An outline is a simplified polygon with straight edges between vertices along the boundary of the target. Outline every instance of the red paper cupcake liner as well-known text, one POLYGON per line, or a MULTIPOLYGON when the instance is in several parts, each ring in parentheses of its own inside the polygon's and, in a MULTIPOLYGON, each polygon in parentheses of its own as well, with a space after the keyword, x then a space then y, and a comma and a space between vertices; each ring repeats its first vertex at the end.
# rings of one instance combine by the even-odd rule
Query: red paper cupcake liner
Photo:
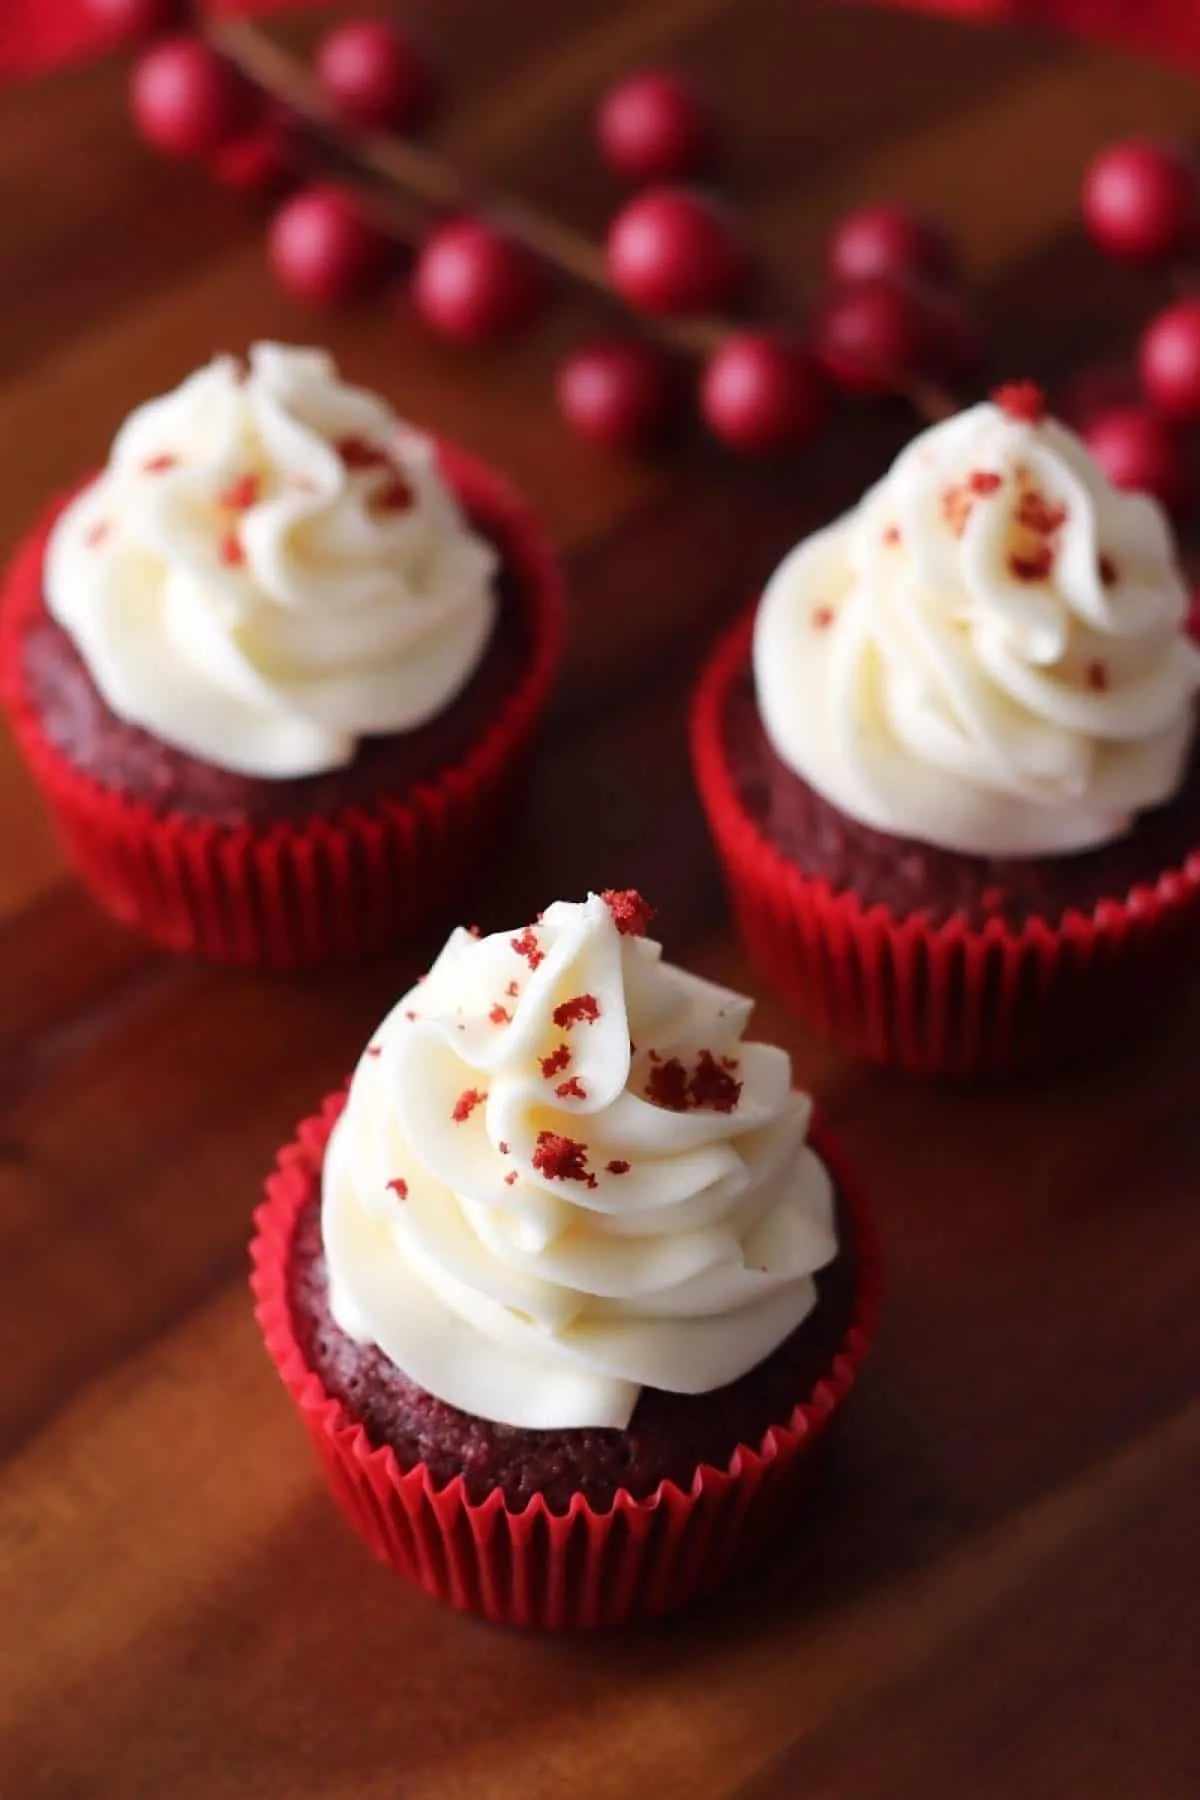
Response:
POLYGON ((106 910, 167 948, 231 962, 283 968, 354 959, 399 943, 453 895, 489 843, 497 840, 558 665, 563 637, 563 595, 556 563, 533 516, 493 472, 453 445, 438 444, 442 471, 475 525, 496 544, 520 587, 531 648, 523 673, 481 733, 455 763, 403 793, 303 821, 229 827, 156 810, 104 786, 69 760, 47 737, 20 677, 19 635, 40 589, 44 546, 61 500, 19 550, 8 575, 0 640, 4 692, 17 742, 54 815, 69 858, 106 910))
POLYGON ((255 1218, 252 1286, 265 1343, 312 1439, 334 1494, 346 1516, 379 1558, 436 1598, 495 1622, 551 1629, 606 1627, 669 1611, 717 1582, 762 1542, 802 1483, 811 1449, 851 1388, 877 1329, 882 1293, 878 1247, 869 1210, 837 1151, 818 1127, 811 1136, 830 1169, 852 1225, 858 1276, 852 1318, 825 1375, 785 1422, 770 1429, 759 1444, 738 1447, 726 1468, 700 1465, 687 1492, 668 1480, 648 1499, 618 1491, 609 1509, 596 1510, 577 1494, 565 1513, 556 1513, 537 1495, 518 1513, 494 1490, 481 1502, 470 1499, 461 1476, 438 1489, 424 1464, 403 1471, 392 1447, 372 1447, 364 1429, 326 1389, 300 1348, 290 1309, 288 1273, 296 1222, 319 1180, 325 1145, 346 1098, 340 1092, 300 1126, 296 1140, 281 1153, 255 1218))
POLYGON ((789 1004, 824 1035, 855 1054, 914 1073, 960 1075, 1008 1071, 1060 1062, 1121 1035, 1157 995, 1168 993, 1200 927, 1200 849, 1156 880, 1097 906, 1089 915, 1072 909, 1055 921, 1032 918, 1015 927, 996 917, 976 927, 957 917, 938 925, 921 914, 898 917, 882 904, 866 907, 851 893, 834 892, 826 880, 808 877, 769 840, 741 803, 724 751, 723 724, 732 685, 750 656, 754 608, 720 640, 698 683, 690 720, 696 779, 723 867, 732 906, 745 944, 763 973, 789 1004))

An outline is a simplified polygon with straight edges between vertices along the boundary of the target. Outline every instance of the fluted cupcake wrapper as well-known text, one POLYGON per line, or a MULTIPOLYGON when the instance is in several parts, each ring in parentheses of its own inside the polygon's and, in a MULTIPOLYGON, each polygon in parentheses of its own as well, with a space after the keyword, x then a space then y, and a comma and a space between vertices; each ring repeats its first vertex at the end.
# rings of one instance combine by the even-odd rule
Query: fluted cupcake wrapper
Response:
POLYGON ((475 525, 499 547, 520 587, 531 648, 520 677, 474 742, 454 763, 406 791, 300 821, 229 827, 167 812, 106 787, 73 763, 48 739, 20 678, 21 603, 40 592, 42 556, 53 513, 20 549, 9 572, 3 622, 4 695, 19 745, 53 814, 70 860, 101 903, 116 917, 171 950, 198 953, 218 960, 283 968, 354 959, 400 942, 451 898, 503 827, 558 664, 563 636, 563 601, 559 571, 534 519, 498 477, 456 447, 438 444, 442 471, 475 525))
POLYGON ((1090 914, 1070 910, 1057 920, 1030 918, 1017 928, 996 917, 976 926, 956 917, 939 925, 918 914, 899 918, 883 905, 866 906, 853 894, 833 892, 826 880, 808 877, 767 838, 742 804, 725 755, 722 725, 732 686, 750 656, 753 610, 722 638, 702 674, 691 709, 693 766, 742 938, 767 981, 825 1036, 857 1055, 915 1073, 967 1076, 1053 1064, 1120 1036, 1170 984, 1200 924, 1200 849, 1152 883, 1100 903, 1090 914))
POLYGON ((836 1151, 818 1128, 813 1142, 830 1167, 853 1232, 857 1280, 852 1316, 824 1377, 760 1443, 738 1447, 726 1468, 701 1465, 688 1492, 667 1481, 648 1499, 619 1491, 608 1509, 597 1510, 576 1494, 565 1513, 554 1513, 539 1495, 515 1512, 498 1490, 472 1501, 460 1476, 438 1489, 424 1464, 404 1471, 391 1447, 372 1447, 363 1428, 325 1388, 297 1340, 289 1298, 289 1270, 296 1224, 319 1181, 325 1146, 345 1100, 340 1092, 300 1126, 296 1141, 282 1151, 255 1219, 252 1286, 267 1348, 295 1403, 342 1510, 379 1558, 436 1598, 495 1622, 551 1629, 605 1627, 667 1612, 720 1580, 737 1562, 761 1545, 801 1485, 812 1447, 854 1383, 877 1327, 882 1293, 878 1248, 869 1212, 836 1151))

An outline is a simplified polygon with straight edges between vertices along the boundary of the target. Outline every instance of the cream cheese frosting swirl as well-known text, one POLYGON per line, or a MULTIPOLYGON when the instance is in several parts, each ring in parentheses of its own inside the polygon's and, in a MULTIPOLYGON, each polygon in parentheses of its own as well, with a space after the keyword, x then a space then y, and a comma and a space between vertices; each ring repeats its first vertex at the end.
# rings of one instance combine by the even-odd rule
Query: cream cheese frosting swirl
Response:
POLYGON ((60 515, 48 547, 44 583, 49 610, 75 641, 107 703, 119 717, 212 764, 243 774, 290 779, 349 763, 362 736, 414 729, 443 710, 473 675, 495 623, 495 552, 470 531, 439 470, 433 444, 402 424, 384 400, 343 382, 325 353, 265 343, 253 347, 247 364, 221 356, 170 393, 135 410, 117 435, 106 470, 60 515))
POLYGON ((1192 739, 1200 654, 1184 633, 1188 598, 1164 512, 1151 498, 1115 490, 1077 436, 1042 415, 1037 391, 1022 384, 921 433, 852 512, 795 548, 770 581, 757 616, 753 649, 755 686, 764 729, 781 760, 846 815, 875 828, 965 853, 1018 856, 1079 851, 1121 837, 1141 812, 1169 800, 1180 786, 1192 739))
POLYGON ((696 1394, 727 1384, 763 1360, 807 1316, 816 1299, 813 1274, 836 1254, 830 1176, 805 1140, 811 1103, 792 1090, 789 1058, 782 1049, 743 1040, 752 1002, 663 962, 659 945, 636 933, 643 904, 634 895, 591 896, 582 904, 554 903, 532 928, 480 938, 455 930, 429 975, 393 1009, 359 1063, 325 1159, 322 1222, 332 1316, 351 1337, 373 1343, 426 1391, 475 1415, 519 1427, 625 1427, 643 1386, 696 1394))

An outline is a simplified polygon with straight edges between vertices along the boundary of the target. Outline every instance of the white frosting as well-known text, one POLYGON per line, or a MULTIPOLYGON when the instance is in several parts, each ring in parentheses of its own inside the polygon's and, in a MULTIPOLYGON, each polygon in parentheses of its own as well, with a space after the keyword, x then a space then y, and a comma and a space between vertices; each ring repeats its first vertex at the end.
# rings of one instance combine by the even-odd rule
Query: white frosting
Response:
POLYGON ((1152 499, 1115 490, 1077 437, 1056 422, 1027 423, 986 402, 931 428, 916 438, 852 513, 798 546, 777 570, 762 599, 754 636, 754 673, 763 726, 780 759, 843 812, 873 827, 966 853, 1021 856, 1082 850, 1122 836, 1138 813, 1168 800, 1179 787, 1192 738, 1200 656, 1183 632, 1188 600, 1165 515, 1152 499))
POLYGON ((373 1342, 425 1390, 473 1414, 521 1427, 626 1426, 643 1385, 689 1394, 718 1388, 758 1364, 805 1318, 816 1300, 813 1274, 836 1254, 830 1178, 805 1141, 811 1102, 792 1091, 789 1059, 782 1049, 741 1041, 753 1003, 661 961, 657 943, 618 932, 605 901, 593 895, 585 904, 553 904, 526 939, 510 931, 483 939, 455 930, 431 972, 390 1014, 358 1066, 325 1159, 323 1225, 332 1316, 356 1340, 373 1342), (700 1081, 682 1111, 655 1102, 656 1084, 684 1086, 704 1060, 711 1051, 710 1087, 728 1087, 709 1104, 700 1081), (571 1179, 554 1160, 546 1135, 584 1147, 571 1179), (593 998, 596 1018, 556 1024, 554 1012, 579 995, 593 998), (514 941, 537 946, 532 959, 514 949, 514 941))
POLYGON ((302 776, 346 764, 362 735, 403 732, 438 714, 465 685, 480 660, 494 623, 494 552, 470 532, 439 471, 432 443, 404 427, 384 400, 343 383, 325 353, 260 343, 250 352, 249 367, 222 356, 170 393, 137 409, 117 434, 106 470, 62 513, 49 542, 45 575, 47 606, 76 642, 106 702, 120 717, 209 762, 243 773, 278 778, 302 776))

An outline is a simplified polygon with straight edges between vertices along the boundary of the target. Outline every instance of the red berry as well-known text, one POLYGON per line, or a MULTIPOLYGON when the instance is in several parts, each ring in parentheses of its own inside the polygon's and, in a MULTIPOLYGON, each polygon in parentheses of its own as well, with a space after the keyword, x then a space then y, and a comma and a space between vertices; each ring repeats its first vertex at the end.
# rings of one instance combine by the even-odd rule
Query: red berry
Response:
POLYGON ((349 198, 335 186, 315 186, 299 193, 279 207, 268 228, 267 241, 269 262, 279 282, 291 295, 315 306, 337 306, 360 296, 381 276, 387 264, 389 247, 386 239, 360 217, 349 198))
POLYGON ((736 450, 750 453, 775 451, 798 445, 816 434, 827 414, 827 394, 817 361, 801 343, 784 332, 750 330, 731 335, 709 358, 701 379, 700 404, 704 420, 715 436, 736 450))
POLYGON ((1142 384, 1150 401, 1168 417, 1187 422, 1200 421, 1200 297, 1189 297, 1167 308, 1152 321, 1140 341, 1139 366, 1142 384))
POLYGON ((276 122, 266 122, 255 129, 220 146, 211 162, 212 174, 218 184, 232 191, 256 195, 274 194, 288 183, 291 175, 285 132, 276 122))
POLYGON ((869 395, 887 394, 914 374, 961 368, 978 352, 978 341, 963 310, 943 296, 908 282, 876 278, 836 287, 817 308, 812 329, 815 352, 830 378, 848 391, 869 395))
POLYGON ((728 212, 716 202, 703 195, 676 188, 655 188, 627 203, 610 226, 606 249, 609 273, 617 289, 630 305, 655 315, 719 310, 735 299, 746 283, 750 267, 748 253, 728 212))
POLYGON ((863 207, 847 215, 836 227, 828 242, 826 257, 829 276, 836 281, 855 281, 875 277, 917 277, 940 283, 954 282, 958 274, 957 257, 949 236, 939 224, 902 205, 879 204, 863 207))
POLYGON ((1112 257, 1136 263, 1152 263, 1184 253, 1194 246, 1200 226, 1200 185, 1195 168, 1178 149, 1146 140, 1130 139, 1111 145, 1097 155, 1087 170, 1080 198, 1084 222, 1095 243, 1112 257))
POLYGON ((669 71, 648 69, 632 73, 611 87, 598 106, 595 127, 600 153, 607 164, 617 173, 636 183, 684 178, 703 167, 712 149, 713 130, 710 112, 690 85, 680 76, 669 71))
POLYGON ((163 40, 143 53, 133 68, 130 85, 130 101, 135 123, 142 136, 161 153, 182 158, 204 158, 251 125, 258 105, 252 89, 236 69, 200 40, 180 34, 163 40))
POLYGON ((1158 416, 1143 407, 1115 408, 1093 419, 1084 434, 1086 444, 1115 487, 1146 491, 1172 510, 1181 507, 1185 489, 1184 464, 1171 430, 1158 416))
POLYGON ((556 381, 556 398, 562 416, 579 435, 616 450, 638 450, 651 444, 662 432, 671 416, 678 391, 672 368, 662 354, 643 344, 608 339, 595 341, 569 354, 559 366, 556 381))
POLYGON ((147 40, 179 25, 185 16, 182 0, 85 0, 86 11, 108 33, 120 42, 138 42, 147 40))
POLYGON ((412 295, 418 312, 428 326, 439 335, 459 342, 476 344, 496 341, 518 330, 534 317, 546 295, 546 282, 540 265, 525 248, 482 221, 467 218, 450 222, 435 229, 420 250, 413 276, 412 295))
POLYGON ((430 96, 430 77, 411 39, 394 25, 382 20, 350 21, 331 30, 320 43, 314 68, 320 85, 341 116, 354 124, 375 129, 401 128, 410 124, 422 113, 430 96))

